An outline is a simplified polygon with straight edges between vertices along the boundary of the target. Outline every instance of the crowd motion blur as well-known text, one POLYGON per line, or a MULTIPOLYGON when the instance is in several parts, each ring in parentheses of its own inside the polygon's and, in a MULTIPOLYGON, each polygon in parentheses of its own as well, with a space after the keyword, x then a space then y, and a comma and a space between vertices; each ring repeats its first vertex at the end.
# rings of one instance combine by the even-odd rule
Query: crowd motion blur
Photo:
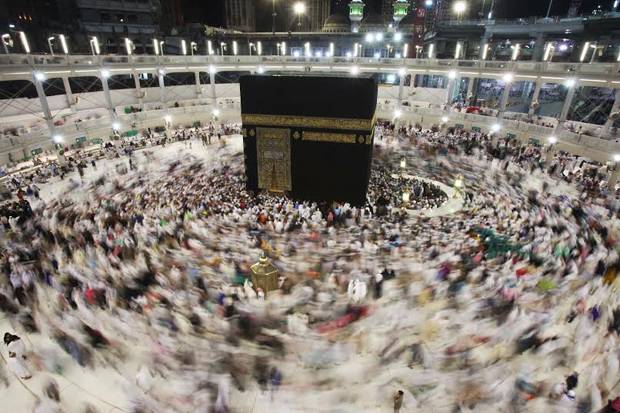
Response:
POLYGON ((539 146, 472 132, 428 130, 386 124, 378 127, 368 203, 360 207, 336 203, 310 203, 271 193, 246 193, 238 124, 176 129, 169 134, 146 131, 140 137, 69 155, 67 164, 43 163, 33 169, 4 178, 13 196, 2 209, 2 275, 0 279, 0 325, 5 329, 0 380, 12 396, 23 392, 18 379, 33 392, 20 407, 38 412, 105 412, 112 406, 127 412, 329 411, 356 412, 402 411, 437 412, 620 412, 618 393, 620 309, 618 295, 618 193, 605 188, 606 167, 559 152, 548 158, 539 146), (250 267, 264 251, 280 272, 279 289, 266 294, 251 285, 250 267), (100 401, 82 402, 81 395, 59 390, 77 371, 94 379, 76 383, 100 401), (443 210, 453 195, 461 200, 460 209, 452 213, 443 210), (458 192, 449 196, 435 182, 450 186, 459 179, 458 192), (407 158, 406 171, 398 167, 401 158, 407 158))

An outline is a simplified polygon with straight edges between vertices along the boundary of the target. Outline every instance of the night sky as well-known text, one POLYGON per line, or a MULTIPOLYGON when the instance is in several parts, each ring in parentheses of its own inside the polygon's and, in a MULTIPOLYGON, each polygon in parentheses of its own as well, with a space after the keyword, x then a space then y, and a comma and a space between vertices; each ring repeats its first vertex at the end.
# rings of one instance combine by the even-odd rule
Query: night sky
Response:
MULTIPOLYGON (((218 27, 224 26, 224 0, 211 0, 205 1, 183 0, 184 13, 186 22, 199 22, 218 27)), ((512 18, 545 15, 549 4, 549 0, 495 0, 495 12, 496 18, 512 18)), ((257 25, 259 30, 269 31, 271 27, 271 14, 272 0, 255 0, 258 6, 257 13, 257 25)), ((610 8, 614 0, 583 0, 579 13, 588 14, 599 5, 605 10, 610 8)), ((553 0, 551 15, 566 15, 571 0, 553 0)), ((484 10, 488 11, 492 0, 468 0, 469 5, 470 17, 475 17, 481 9, 483 1, 487 2, 484 10)), ((332 11, 348 12, 347 5, 350 0, 332 0, 332 11)), ((277 6, 278 11, 277 29, 282 31, 286 23, 286 10, 277 6)), ((379 10, 379 0, 366 0, 368 10, 379 10)))

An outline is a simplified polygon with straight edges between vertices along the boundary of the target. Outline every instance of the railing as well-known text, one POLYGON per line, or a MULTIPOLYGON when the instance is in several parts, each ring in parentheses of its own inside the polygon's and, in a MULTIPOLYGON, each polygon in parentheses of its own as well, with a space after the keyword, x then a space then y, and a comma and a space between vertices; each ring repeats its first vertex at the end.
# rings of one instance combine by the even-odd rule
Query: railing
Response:
MULTIPOLYGON (((494 124, 501 123, 503 133, 507 132, 519 134, 528 138, 536 138, 542 143, 547 143, 547 138, 557 133, 558 142, 565 149, 574 151, 580 147, 593 159, 603 162, 609 161, 612 155, 620 152, 620 145, 614 141, 601 139, 596 137, 583 134, 579 134, 566 130, 557 131, 554 127, 547 127, 516 120, 505 119, 499 120, 495 117, 457 112, 444 112, 438 107, 431 108, 413 107, 400 107, 404 119, 418 116, 424 120, 423 125, 428 126, 434 123, 438 125, 442 122, 442 116, 448 116, 448 125, 463 124, 468 122, 473 126, 477 126, 489 131, 494 124)), ((391 118, 395 105, 380 103, 376 109, 385 116, 391 118)))
POLYGON ((521 61, 497 61, 433 59, 358 58, 336 57, 253 56, 191 56, 107 55, 103 56, 75 55, 62 56, 9 54, 0 56, 0 75, 20 75, 24 78, 28 78, 31 70, 66 70, 71 71, 66 75, 75 76, 80 74, 79 70, 104 68, 122 69, 128 72, 133 69, 140 70, 146 66, 152 68, 170 66, 178 66, 180 70, 192 70, 201 69, 206 71, 210 65, 228 65, 253 67, 272 64, 293 65, 297 64, 312 68, 313 65, 327 65, 333 68, 357 65, 363 70, 378 70, 382 68, 397 70, 403 67, 407 69, 442 70, 469 70, 503 72, 511 72, 516 76, 523 74, 542 76, 548 75, 567 76, 583 75, 601 77, 606 77, 617 82, 620 77, 620 63, 560 63, 521 61))
MULTIPOLYGON (((196 104, 192 106, 170 107, 165 107, 126 114, 124 113, 117 115, 117 120, 125 127, 135 122, 139 123, 148 119, 156 118, 161 120, 166 115, 173 115, 198 114, 205 113, 206 107, 211 106, 206 104, 196 104)), ((91 130, 102 129, 110 129, 111 125, 111 121, 107 113, 99 118, 90 119, 76 123, 70 121, 64 124, 55 127, 55 133, 67 137, 86 133, 91 130)), ((30 145, 40 141, 41 137, 48 137, 49 133, 44 122, 41 122, 39 127, 35 128, 30 132, 18 136, 7 138, 0 138, 0 150, 4 149, 8 146, 21 145, 30 145), (14 144, 9 143, 12 139, 14 144)), ((227 98, 228 101, 234 101, 233 105, 221 102, 218 103, 218 108, 223 109, 232 109, 239 108, 239 104, 238 99, 233 99, 227 98)), ((123 109, 119 107, 117 112, 123 109)))
MULTIPOLYGON (((212 105, 202 105, 174 108, 165 108, 136 113, 119 115, 118 120, 123 126, 122 130, 141 129, 162 125, 164 116, 171 115, 175 124, 191 124, 195 120, 201 119, 207 121, 212 119, 212 105)), ((440 123, 442 116, 449 116, 449 125, 466 124, 489 130, 493 124, 498 123, 498 119, 494 117, 458 112, 443 112, 439 107, 427 108, 401 106, 404 119, 416 115, 423 117, 425 126, 429 126, 433 123, 440 123)), ((567 131, 562 131, 557 135, 560 145, 564 145, 563 149, 576 150, 580 154, 604 162, 613 154, 620 152, 620 144, 585 135, 580 135, 567 131)), ((76 137, 85 136, 89 139, 107 136, 111 134, 110 118, 106 117, 83 122, 79 125, 79 129, 74 125, 66 125, 58 129, 69 145, 76 137)), ((49 137, 42 133, 34 133, 13 139, 13 144, 8 140, 0 140, 0 154, 9 152, 29 154, 31 149, 40 148, 47 150, 53 149, 49 137)), ((500 121, 504 132, 515 133, 523 139, 532 137, 544 142, 556 129, 514 120, 504 119, 500 121)), ((217 104, 220 111, 220 119, 238 121, 240 110, 239 99, 228 99, 228 104, 217 104)), ((385 99, 377 105, 378 114, 389 117, 397 106, 392 104, 384 104, 385 99)))
POLYGON ((119 1, 113 0, 77 0, 77 6, 81 8, 106 9, 113 10, 115 9, 143 11, 147 12, 152 10, 153 5, 149 2, 140 2, 128 0, 119 1))
POLYGON ((620 18, 620 13, 616 12, 610 12, 597 15, 584 15, 572 17, 564 17, 558 16, 544 17, 532 16, 524 18, 510 19, 477 19, 455 20, 442 21, 438 26, 459 26, 496 25, 527 25, 545 23, 543 24, 579 23, 591 21, 598 21, 608 19, 620 18))

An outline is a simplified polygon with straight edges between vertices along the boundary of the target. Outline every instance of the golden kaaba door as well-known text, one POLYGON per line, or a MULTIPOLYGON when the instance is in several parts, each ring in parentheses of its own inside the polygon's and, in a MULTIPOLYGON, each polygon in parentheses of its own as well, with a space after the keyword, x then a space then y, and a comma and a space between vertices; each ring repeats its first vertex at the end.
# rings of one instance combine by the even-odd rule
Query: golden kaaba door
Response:
POLYGON ((292 190, 291 177, 290 129, 280 128, 257 128, 256 132, 257 146, 258 187, 262 189, 279 192, 292 190))

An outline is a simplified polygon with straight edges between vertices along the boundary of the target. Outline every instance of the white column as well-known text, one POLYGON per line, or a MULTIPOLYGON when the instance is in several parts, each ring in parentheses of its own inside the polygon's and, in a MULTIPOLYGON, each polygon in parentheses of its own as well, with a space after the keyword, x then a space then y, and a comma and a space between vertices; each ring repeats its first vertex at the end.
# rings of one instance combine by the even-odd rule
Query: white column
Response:
POLYGON ((505 85, 503 90, 502 93, 499 110, 498 116, 500 119, 503 118, 507 105, 511 88, 512 83, 508 82, 505 82, 505 85))
MULTIPOLYGON (((489 35, 485 32, 481 37, 479 47, 479 60, 483 60, 482 57, 483 51, 486 44, 489 44, 489 35)), ((492 57, 487 55, 485 60, 488 60, 492 57)))
POLYGON ((535 87, 531 102, 530 101, 530 106, 528 110, 528 114, 529 116, 533 116, 535 112, 535 108, 532 106, 534 102, 538 101, 539 96, 541 89, 543 83, 540 77, 536 79, 535 86, 535 87))
POLYGON ((216 74, 215 72, 210 72, 210 91, 209 100, 210 98, 212 104, 214 105, 217 103, 216 88, 215 78, 216 74))
POLYGON ((416 74, 414 73, 410 73, 410 93, 413 93, 415 89, 415 80, 416 74))
POLYGON ((53 136, 55 128, 54 126, 53 119, 45 93, 41 81, 38 80, 34 74, 33 76, 33 82, 35 86, 36 91, 40 101, 42 111, 50 133, 50 136, 53 136))
POLYGON ((614 164, 614 169, 610 173, 610 175, 608 181, 608 187, 609 189, 613 189, 617 183, 620 176, 620 165, 616 164, 614 164))
POLYGON ((111 121, 114 121, 116 118, 116 114, 112 101, 108 84, 108 80, 106 76, 100 75, 100 79, 101 81, 105 99, 106 101, 107 108, 109 112, 111 121))
POLYGON ((570 107, 574 97, 576 90, 578 86, 575 84, 574 86, 570 87, 565 100, 560 116, 559 120, 559 124, 565 121, 566 121, 570 107))
POLYGON ((72 112, 75 113, 77 111, 75 106, 74 99, 70 85, 68 77, 62 77, 63 87, 64 87, 67 103, 72 112))
POLYGON ((131 73, 134 81, 134 87, 138 102, 140 108, 143 109, 143 100, 141 86, 139 76, 135 71, 133 69, 131 73))
POLYGON ((467 104, 470 105, 474 105, 474 99, 473 101, 474 93, 474 88, 476 81, 477 77, 473 76, 469 78, 467 93, 467 104))
MULTIPOLYGON (((616 112, 620 111, 620 89, 616 89, 615 92, 615 100, 611 110, 610 115, 616 112)), ((608 135, 615 121, 614 119, 610 117, 606 122, 603 129, 603 136, 608 135)))
POLYGON ((475 78, 474 77, 470 77, 468 78, 467 95, 468 100, 469 98, 473 92, 473 87, 475 80, 475 78))
POLYGON ((536 40, 534 49, 533 54, 533 61, 540 62, 544 56, 545 45, 544 34, 542 33, 537 33, 536 36, 536 40))
POLYGON ((545 166, 547 166, 548 167, 552 161, 554 157, 556 152, 556 148, 555 145, 550 145, 547 149, 545 160, 545 166))
POLYGON ((456 79, 450 79, 448 78, 447 90, 447 94, 445 103, 448 108, 450 106, 454 88, 455 82, 456 79))
POLYGON ((398 93, 398 104, 399 106, 402 105, 403 98, 404 92, 404 86, 406 74, 401 76, 400 75, 400 79, 398 93))
POLYGON ((160 101, 165 104, 166 100, 165 88, 164 75, 162 69, 158 69, 158 79, 160 91, 160 101))
POLYGON ((201 98, 202 90, 200 80, 200 74, 197 70, 195 73, 194 71, 195 79, 195 88, 196 98, 199 99, 201 98))

